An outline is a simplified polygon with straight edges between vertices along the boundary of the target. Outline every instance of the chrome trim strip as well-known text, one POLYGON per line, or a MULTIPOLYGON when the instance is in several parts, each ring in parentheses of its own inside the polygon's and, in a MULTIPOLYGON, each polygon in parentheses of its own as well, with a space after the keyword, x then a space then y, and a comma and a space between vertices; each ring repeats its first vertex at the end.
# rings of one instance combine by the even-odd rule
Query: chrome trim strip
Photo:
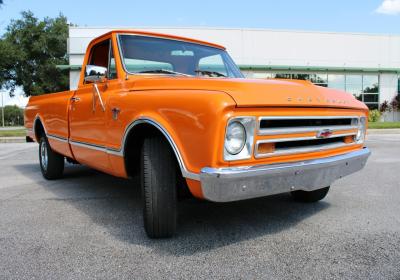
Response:
POLYGON ((67 138, 51 134, 47 134, 47 138, 50 139, 59 141, 64 143, 68 143, 69 142, 67 138))
POLYGON ((150 124, 157 128, 167 139, 173 149, 174 152, 181 170, 183 177, 199 181, 200 179, 200 175, 192 172, 187 169, 177 146, 165 128, 157 122, 151 118, 147 117, 142 117, 132 122, 131 124, 126 127, 123 139, 122 140, 121 148, 118 152, 124 154, 126 140, 130 130, 139 124, 146 123, 150 124))
POLYGON ((358 125, 360 116, 355 116, 267 116, 259 117, 257 127, 258 135, 266 135, 289 134, 293 134, 298 133, 318 131, 322 129, 329 129, 333 131, 341 130, 345 130, 358 129, 358 125), (306 127, 302 126, 296 127, 290 127, 284 128, 286 127, 270 128, 261 128, 261 122, 264 120, 303 120, 306 119, 357 119, 357 126, 351 125, 343 126, 322 126, 306 127))
POLYGON ((120 151, 113 148, 108 147, 99 145, 93 144, 86 142, 79 141, 73 140, 69 140, 69 143, 76 146, 90 149, 118 156, 123 156, 120 151))
MULTIPOLYGON (((272 139, 262 140, 257 141, 257 143, 270 143, 285 142, 298 141, 313 140, 317 140, 322 138, 318 138, 316 134, 315 136, 300 137, 286 138, 276 138, 272 139)), ((358 134, 356 130, 355 132, 339 134, 334 134, 328 137, 322 139, 324 139, 336 138, 354 135, 358 134)))
POLYGON ((298 126, 300 127, 282 128, 259 129, 258 131, 258 135, 262 136, 269 135, 280 135, 301 133, 310 132, 317 132, 324 129, 328 129, 332 131, 353 130, 357 130, 359 126, 320 126, 308 127, 304 127, 298 126))
POLYGON ((265 116, 258 118, 261 120, 285 120, 308 119, 340 119, 353 118, 357 118, 357 119, 361 116, 356 115, 350 116, 317 116, 311 115, 313 116, 265 116))
POLYGON ((295 190, 301 190, 310 191, 329 186, 336 180, 353 173, 363 168, 370 154, 369 149, 364 148, 359 150, 335 156, 304 161, 286 163, 252 166, 238 167, 216 168, 205 167, 201 171, 201 184, 204 197, 209 200, 219 202, 227 202, 259 197, 288 192, 295 190))
POLYGON ((260 158, 287 155, 305 153, 318 152, 333 149, 352 146, 357 144, 355 143, 351 143, 347 144, 343 142, 341 143, 333 143, 318 145, 310 146, 299 148, 289 148, 279 149, 272 153, 268 153, 260 154, 257 152, 259 143, 255 144, 257 149, 255 153, 255 158, 259 159, 260 158))
POLYGON ((107 153, 107 148, 104 146, 97 145, 84 142, 79 141, 69 140, 69 143, 72 145, 76 146, 90 149, 107 153))

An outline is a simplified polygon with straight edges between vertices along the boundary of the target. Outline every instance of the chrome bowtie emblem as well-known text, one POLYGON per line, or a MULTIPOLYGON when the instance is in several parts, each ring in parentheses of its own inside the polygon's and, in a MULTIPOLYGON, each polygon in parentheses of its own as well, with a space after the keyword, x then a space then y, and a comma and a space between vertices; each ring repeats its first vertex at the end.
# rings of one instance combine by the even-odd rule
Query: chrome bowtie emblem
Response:
POLYGON ((328 129, 324 129, 318 132, 316 137, 320 139, 330 138, 329 137, 333 134, 332 130, 328 129))

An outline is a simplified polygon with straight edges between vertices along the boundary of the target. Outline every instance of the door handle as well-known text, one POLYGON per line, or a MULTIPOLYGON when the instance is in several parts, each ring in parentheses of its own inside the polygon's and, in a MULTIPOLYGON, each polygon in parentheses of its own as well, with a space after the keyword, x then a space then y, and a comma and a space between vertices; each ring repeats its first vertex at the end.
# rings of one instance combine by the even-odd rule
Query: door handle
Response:
POLYGON ((74 97, 70 98, 71 102, 79 102, 81 99, 78 97, 74 97))

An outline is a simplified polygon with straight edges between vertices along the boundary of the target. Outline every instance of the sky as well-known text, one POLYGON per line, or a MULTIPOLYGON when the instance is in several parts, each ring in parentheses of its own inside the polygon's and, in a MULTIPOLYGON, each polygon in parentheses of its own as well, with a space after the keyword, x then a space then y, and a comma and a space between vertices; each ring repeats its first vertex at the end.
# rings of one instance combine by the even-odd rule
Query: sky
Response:
MULTIPOLYGON (((299 30, 385 34, 393 34, 400 35, 400 0, 258 0, 237 1, 229 0, 203 0, 199 1, 159 0, 145 1, 129 0, 113 1, 71 0, 67 1, 45 0, 3 0, 4 4, 0 7, 0 35, 4 33, 6 27, 12 19, 18 18, 22 10, 31 10, 38 18, 55 17, 61 13, 67 17, 69 22, 81 26, 104 26, 137 28, 144 27, 199 27, 258 28, 288 30, 299 30)), ((8 103, 18 103, 22 100, 6 98, 8 103)))

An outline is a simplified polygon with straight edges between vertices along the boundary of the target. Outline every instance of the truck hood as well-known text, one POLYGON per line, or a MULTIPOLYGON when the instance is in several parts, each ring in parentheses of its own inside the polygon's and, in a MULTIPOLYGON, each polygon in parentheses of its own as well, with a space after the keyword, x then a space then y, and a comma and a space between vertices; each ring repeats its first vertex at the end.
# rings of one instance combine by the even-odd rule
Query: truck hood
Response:
POLYGON ((219 91, 224 92, 231 96, 239 107, 325 107, 348 108, 368 110, 365 104, 355 99, 351 94, 338 90, 317 86, 307 81, 293 80, 265 79, 224 79, 208 78, 174 77, 158 77, 152 76, 150 77, 130 80, 135 84, 130 87, 134 90, 148 90, 152 89, 163 90, 196 90, 219 91))

